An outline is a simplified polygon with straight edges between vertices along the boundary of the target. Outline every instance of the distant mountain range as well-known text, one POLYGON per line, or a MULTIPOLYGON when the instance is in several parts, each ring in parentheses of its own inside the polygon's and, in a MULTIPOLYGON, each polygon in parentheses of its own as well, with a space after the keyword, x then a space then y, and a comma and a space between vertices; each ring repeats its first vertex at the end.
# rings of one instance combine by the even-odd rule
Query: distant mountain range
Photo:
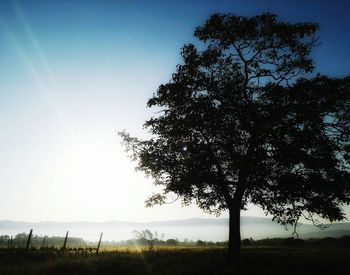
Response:
MULTIPOLYGON (((192 218, 188 219, 161 221, 157 221, 145 223, 137 222, 114 221, 96 222, 81 221, 77 222, 55 222, 49 221, 32 223, 27 222, 4 220, 0 221, 0 235, 15 235, 22 232, 29 232, 30 228, 34 230, 34 234, 53 236, 64 236, 68 229, 70 236, 83 238, 89 241, 96 241, 101 231, 104 233, 104 240, 124 240, 133 238, 132 230, 137 230, 148 229, 152 231, 157 231, 159 236, 164 233, 166 239, 171 238, 194 240, 223 241, 228 239, 228 219, 223 218, 219 219, 210 219, 192 218)), ((259 217, 241 217, 241 230, 242 238, 251 238, 256 239, 282 237, 290 237, 292 233, 291 229, 287 230, 282 226, 274 222, 269 218, 259 217)), ((298 228, 299 238, 306 238, 340 237, 346 235, 350 235, 350 223, 335 223, 326 229, 321 230, 314 226, 309 224, 301 224, 298 228)))

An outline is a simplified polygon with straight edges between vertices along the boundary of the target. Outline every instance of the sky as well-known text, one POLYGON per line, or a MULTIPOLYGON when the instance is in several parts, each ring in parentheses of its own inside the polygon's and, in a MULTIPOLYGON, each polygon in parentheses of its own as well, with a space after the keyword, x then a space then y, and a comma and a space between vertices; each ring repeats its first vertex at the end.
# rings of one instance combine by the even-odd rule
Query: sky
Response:
MULTIPOLYGON (((312 56, 316 63, 316 72, 336 77, 350 76, 350 1, 338 0, 327 1, 317 0, 302 1, 260 0, 243 0, 143 1, 100 1, 96 0, 26 1, 1 0, 0 6, 0 220, 7 219, 29 221, 78 221, 82 220, 97 221, 114 220, 137 221, 168 220, 195 217, 213 217, 194 206, 183 207, 178 203, 150 208, 144 208, 144 200, 157 190, 143 174, 134 172, 135 163, 130 162, 122 147, 117 132, 125 129, 134 136, 143 137, 148 135, 141 126, 154 112, 146 107, 146 102, 159 85, 168 82, 180 61, 180 49, 185 43, 194 42, 193 33, 195 27, 204 23, 210 14, 217 12, 251 16, 267 11, 278 14, 281 20, 291 22, 309 21, 320 23, 320 46, 313 51, 312 56)), ((258 216, 264 213, 252 205, 245 215, 258 216)))

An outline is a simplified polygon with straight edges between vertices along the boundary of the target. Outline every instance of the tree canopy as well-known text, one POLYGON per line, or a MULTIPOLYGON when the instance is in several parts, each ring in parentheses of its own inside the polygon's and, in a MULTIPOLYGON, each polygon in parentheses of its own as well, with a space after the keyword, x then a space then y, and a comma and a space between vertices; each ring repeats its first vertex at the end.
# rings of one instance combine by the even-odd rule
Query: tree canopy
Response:
POLYGON ((230 233, 230 243, 239 241, 239 213, 250 203, 258 205, 282 224, 296 225, 301 215, 317 223, 315 215, 334 221, 346 218, 341 205, 350 202, 349 164, 350 158, 350 78, 339 79, 318 75, 307 75, 314 70, 314 64, 310 56, 311 49, 318 44, 318 24, 308 23, 289 24, 279 21, 276 15, 266 13, 253 17, 245 17, 232 14, 213 14, 204 25, 196 28, 194 35, 199 41, 199 45, 187 44, 181 50, 183 63, 177 66, 176 71, 169 82, 160 86, 149 100, 146 106, 158 109, 158 114, 146 121, 145 126, 153 137, 147 140, 139 140, 124 132, 120 132, 127 150, 138 163, 138 168, 154 179, 154 183, 163 187, 163 193, 151 196, 146 202, 147 206, 165 203, 167 194, 176 193, 186 206, 194 200, 198 206, 206 211, 217 214, 228 209, 230 213, 230 227, 235 227, 236 232, 230 233))

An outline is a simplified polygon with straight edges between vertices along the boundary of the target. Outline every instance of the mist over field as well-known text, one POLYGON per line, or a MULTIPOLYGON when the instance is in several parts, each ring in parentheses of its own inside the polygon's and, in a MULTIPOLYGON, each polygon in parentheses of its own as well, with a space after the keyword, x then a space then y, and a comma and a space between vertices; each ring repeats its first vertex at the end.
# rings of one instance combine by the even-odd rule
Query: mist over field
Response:
MULTIPOLYGON (((228 237, 228 219, 207 219, 194 218, 190 219, 162 221, 157 221, 146 223, 119 221, 91 222, 84 221, 74 222, 40 222, 36 223, 7 221, 0 221, 0 235, 15 235, 22 232, 28 233, 30 229, 33 229, 33 233, 42 236, 64 236, 68 229, 70 237, 79 237, 89 241, 97 241, 100 233, 103 232, 103 239, 106 241, 119 241, 134 238, 132 230, 139 230, 148 229, 153 232, 157 231, 159 238, 163 232, 165 239, 176 238, 182 241, 186 239, 194 241, 198 240, 215 241, 226 241, 228 237)), ((270 218, 250 217, 242 217, 242 238, 250 238, 257 239, 281 237, 291 237, 293 229, 286 230, 282 225, 272 222, 270 218)), ((298 228, 299 238, 306 238, 340 237, 346 235, 350 235, 350 223, 338 223, 330 226, 323 231, 312 225, 308 224, 301 224, 298 228)))

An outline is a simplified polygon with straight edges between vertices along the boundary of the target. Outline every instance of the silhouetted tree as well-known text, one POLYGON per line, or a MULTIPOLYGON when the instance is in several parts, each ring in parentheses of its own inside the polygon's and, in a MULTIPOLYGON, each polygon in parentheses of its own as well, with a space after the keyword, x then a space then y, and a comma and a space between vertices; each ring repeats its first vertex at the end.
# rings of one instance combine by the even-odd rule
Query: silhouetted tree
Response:
POLYGON ((183 64, 178 66, 169 83, 161 85, 146 106, 156 108, 158 114, 145 122, 145 126, 153 136, 148 140, 139 140, 124 132, 120 134, 133 159, 138 161, 138 168, 154 178, 154 183, 164 187, 164 193, 152 195, 146 202, 146 206, 165 203, 167 194, 175 192, 186 206, 195 200, 198 206, 206 211, 217 214, 224 210, 229 210, 229 255, 240 255, 240 212, 250 203, 256 204, 272 215, 276 221, 284 225, 296 225, 301 216, 311 219, 317 226, 317 216, 333 221, 344 219, 342 204, 350 201, 349 171, 350 125, 349 79, 332 79, 321 75, 305 78, 306 73, 312 72, 315 66, 309 55, 311 48, 318 44, 316 34, 319 26, 312 23, 289 24, 278 21, 276 15, 265 13, 251 18, 227 14, 213 14, 203 26, 197 27, 194 34, 202 43, 198 46, 187 44, 182 49, 183 64))
POLYGON ((156 230, 153 234, 150 230, 147 229, 139 231, 135 230, 134 229, 133 233, 137 239, 138 243, 141 244, 148 244, 149 248, 149 250, 153 250, 154 244, 155 241, 159 241, 158 240, 156 237, 157 233, 156 230))

